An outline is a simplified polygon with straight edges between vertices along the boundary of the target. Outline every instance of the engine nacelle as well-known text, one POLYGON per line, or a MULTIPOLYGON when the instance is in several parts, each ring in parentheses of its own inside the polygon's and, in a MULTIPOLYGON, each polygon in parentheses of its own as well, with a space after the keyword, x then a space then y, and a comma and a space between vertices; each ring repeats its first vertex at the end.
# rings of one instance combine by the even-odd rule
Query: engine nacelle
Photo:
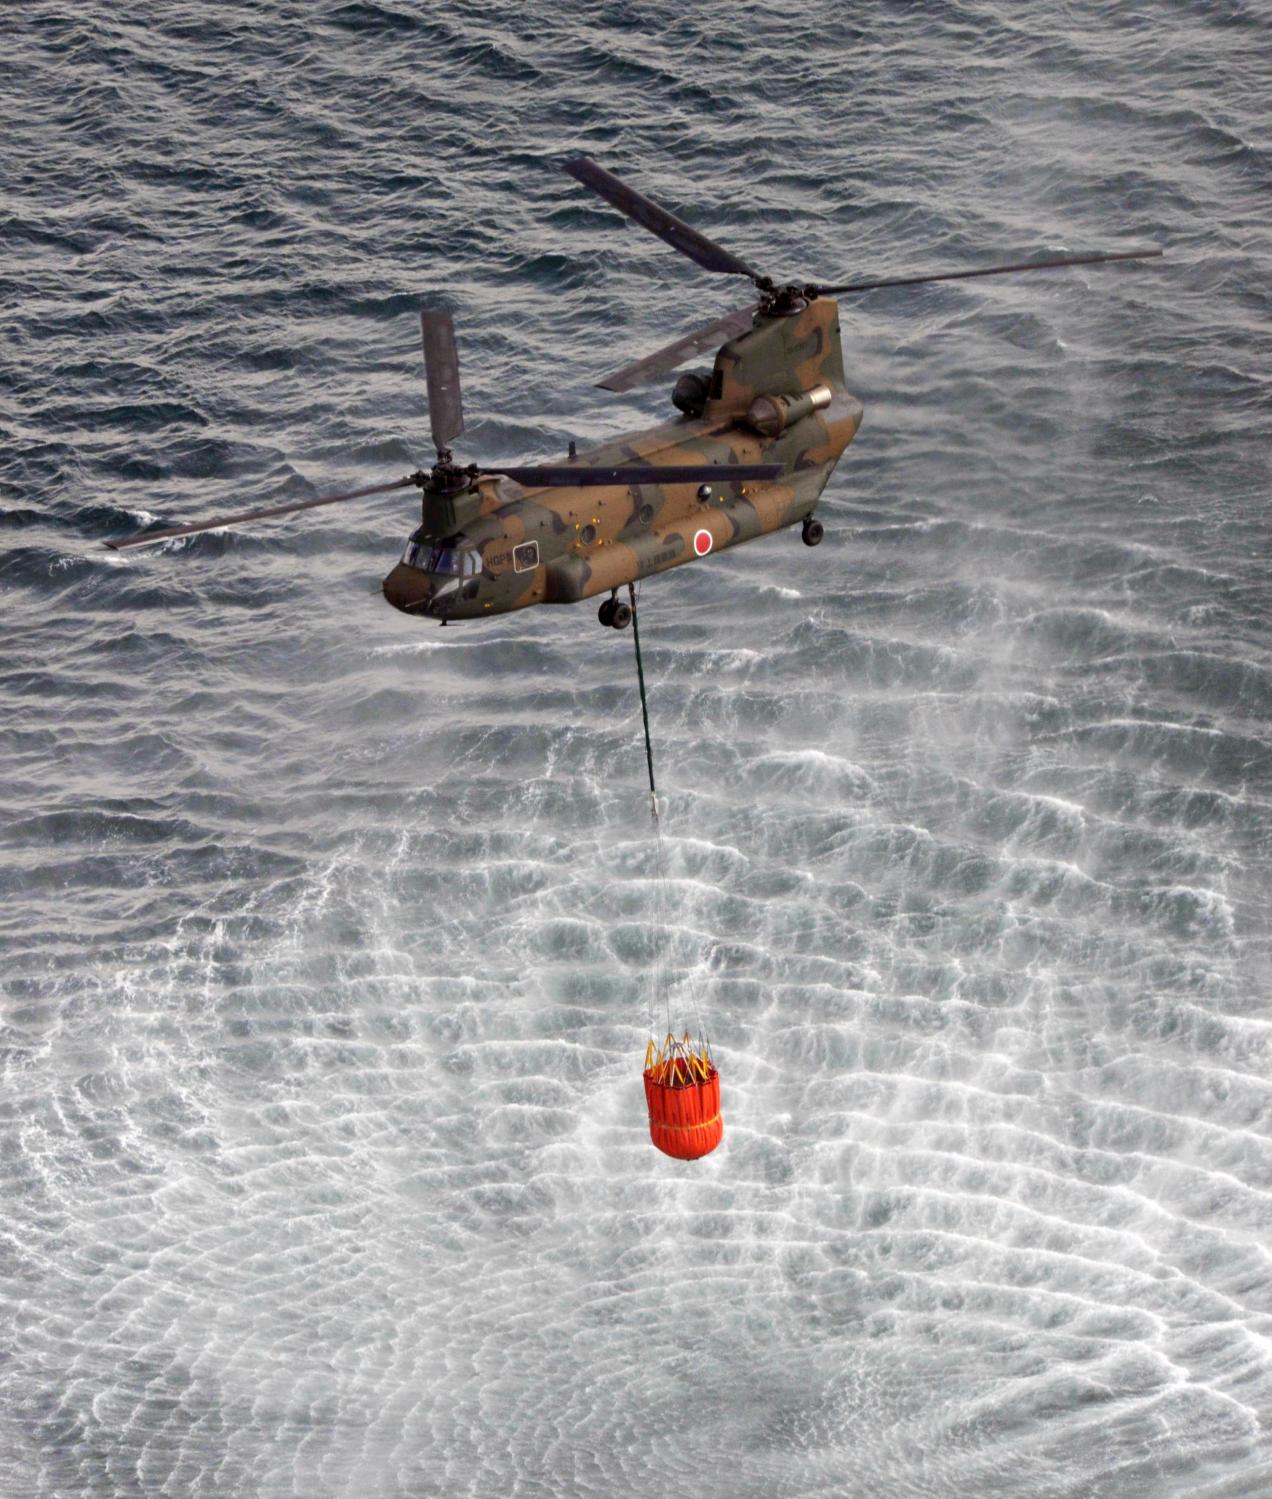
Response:
POLYGON ((710 370, 694 370, 682 374, 677 381, 672 393, 672 401, 676 408, 690 418, 697 418, 702 416, 710 392, 711 374, 710 370))
POLYGON ((829 406, 832 400, 832 391, 828 386, 819 385, 796 396, 764 395, 757 397, 748 408, 746 420, 757 432, 768 437, 776 437, 813 412, 829 406))

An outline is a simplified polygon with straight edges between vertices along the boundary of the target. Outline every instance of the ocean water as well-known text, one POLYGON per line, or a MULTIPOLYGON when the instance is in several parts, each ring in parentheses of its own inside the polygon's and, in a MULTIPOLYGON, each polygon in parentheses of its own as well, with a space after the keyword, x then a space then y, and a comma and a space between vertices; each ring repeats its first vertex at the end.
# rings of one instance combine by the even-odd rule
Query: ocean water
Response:
POLYGON ((151 0, 116 7, 31 0, 7 12, 0 94, 0 1164, 0 1493, 8 1496, 868 1496, 872 1499, 1255 1499, 1272 1491, 1272 633, 1272 196, 1272 21, 1260 3, 814 3, 778 12, 730 1, 551 4, 151 0), (417 308, 450 306, 460 331, 469 460, 534 459, 667 417, 666 386, 611 398, 593 380, 747 297, 621 221, 557 169, 583 149, 771 275, 839 280, 1155 243, 1163 261, 886 291, 843 301, 846 363, 866 420, 823 499, 820 549, 786 533, 647 583, 641 608, 668 866, 660 912, 630 636, 600 629, 590 605, 445 630, 392 612, 377 593, 413 522, 399 495, 117 556, 104 537, 391 478, 429 459, 417 308), (639 1077, 650 1006, 703 1012, 724 1077, 725 1144, 701 1164, 672 1163, 649 1147, 639 1077))

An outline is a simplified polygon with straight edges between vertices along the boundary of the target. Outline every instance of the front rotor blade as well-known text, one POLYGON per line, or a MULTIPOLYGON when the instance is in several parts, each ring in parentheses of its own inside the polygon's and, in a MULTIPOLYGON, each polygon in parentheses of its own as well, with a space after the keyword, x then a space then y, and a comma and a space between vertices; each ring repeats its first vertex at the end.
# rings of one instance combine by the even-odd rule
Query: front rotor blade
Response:
POLYGON ((743 275, 757 281, 761 279, 760 274, 740 259, 718 245, 651 200, 645 197, 589 158, 581 156, 564 163, 563 170, 625 214, 705 269, 717 272, 743 275))
POLYGON ((609 374, 596 383, 602 388, 614 392, 625 392, 676 368, 693 355, 704 352, 747 331, 752 326, 759 304, 753 304, 706 325, 648 356, 609 374))
POLYGON ((421 314, 422 337, 432 439, 439 453, 449 448, 452 440, 463 433, 463 422, 458 357, 451 314, 443 310, 423 310, 421 314))
POLYGON ((119 540, 108 540, 103 544, 115 550, 154 544, 170 539, 200 532, 218 529, 351 500, 410 486, 417 481, 414 476, 387 483, 380 484, 341 494, 239 513, 200 523, 156 532, 150 531, 137 533, 119 540))
POLYGON ((498 474, 526 487, 592 487, 610 485, 628 485, 714 482, 725 483, 775 479, 783 472, 783 465, 772 463, 743 465, 717 464, 651 466, 625 465, 610 467, 556 465, 541 465, 482 469, 483 473, 498 474))
POLYGON ((836 286, 820 286, 815 289, 820 295, 840 295, 887 287, 904 286, 959 279, 967 279, 1008 273, 1161 257, 1164 252, 1159 249, 1145 249, 1135 251, 1070 257, 995 266, 986 268, 899 278, 891 278, 852 283, 836 286))

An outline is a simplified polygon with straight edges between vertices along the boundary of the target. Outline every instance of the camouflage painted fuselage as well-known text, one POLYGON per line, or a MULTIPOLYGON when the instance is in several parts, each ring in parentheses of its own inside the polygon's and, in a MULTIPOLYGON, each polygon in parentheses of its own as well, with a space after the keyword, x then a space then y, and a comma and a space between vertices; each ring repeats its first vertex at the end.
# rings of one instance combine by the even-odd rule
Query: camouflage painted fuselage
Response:
POLYGON ((845 389, 837 305, 824 297, 787 316, 758 316, 753 328, 719 349, 703 413, 615 439, 576 458, 581 465, 782 463, 786 471, 775 481, 712 485, 709 499, 701 499, 697 483, 525 490, 507 480, 483 477, 468 492, 448 498, 424 496, 424 521, 402 561, 383 582, 385 597, 399 610, 449 621, 481 618, 541 603, 573 603, 802 521, 811 516, 830 475, 860 425, 863 405, 845 389), (747 422, 748 412, 757 396, 796 396, 826 386, 830 402, 769 437, 747 422), (441 559, 442 571, 427 570, 441 559))

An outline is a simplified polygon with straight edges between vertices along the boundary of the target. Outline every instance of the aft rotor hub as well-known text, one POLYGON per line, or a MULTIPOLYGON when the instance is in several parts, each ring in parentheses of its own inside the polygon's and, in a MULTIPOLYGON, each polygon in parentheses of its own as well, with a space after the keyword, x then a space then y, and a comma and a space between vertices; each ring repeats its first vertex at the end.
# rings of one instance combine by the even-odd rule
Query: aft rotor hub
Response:
POLYGON ((795 316, 804 311, 808 305, 817 295, 817 288, 813 286, 803 286, 793 283, 778 286, 765 276, 756 282, 760 292, 760 314, 767 317, 795 316))

